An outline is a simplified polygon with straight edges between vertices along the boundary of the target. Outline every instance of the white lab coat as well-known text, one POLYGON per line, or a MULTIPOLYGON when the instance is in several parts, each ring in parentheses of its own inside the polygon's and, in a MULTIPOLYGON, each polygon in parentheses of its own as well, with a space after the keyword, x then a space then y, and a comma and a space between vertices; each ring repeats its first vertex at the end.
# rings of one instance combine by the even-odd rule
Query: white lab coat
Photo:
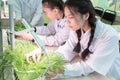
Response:
MULTIPOLYGON (((92 72, 95 71, 103 75, 110 74, 116 78, 116 80, 120 80, 120 58, 118 42, 117 32, 110 26, 105 24, 98 20, 97 19, 96 26, 96 27, 94 36, 93 41, 90 46, 89 49, 89 50, 94 53, 90 55, 88 59, 88 60, 80 62, 75 63, 73 64, 69 64, 65 66, 65 71, 64 75, 71 76, 76 76, 87 75, 92 72)), ((62 55, 66 60, 70 61, 76 55, 73 53, 73 49, 77 43, 78 40, 75 31, 71 31, 70 34, 70 36, 68 40, 65 45, 61 46, 56 52, 62 55)), ((86 33, 82 34, 80 44, 81 42, 81 50, 83 51, 87 46, 88 40, 89 42, 90 32, 90 28, 86 33)), ((78 54, 81 55, 81 52, 78 54)))
POLYGON ((9 2, 7 3, 12 4, 13 4, 13 8, 15 12, 16 18, 17 20, 21 20, 23 18, 27 21, 33 26, 39 26, 44 25, 44 23, 42 13, 42 4, 41 0, 8 0, 9 2))
POLYGON ((64 17, 63 19, 57 20, 52 20, 47 26, 43 26, 39 27, 36 26, 36 32, 38 35, 38 36, 43 43, 48 46, 59 46, 63 44, 64 44, 64 43, 68 38, 70 30, 70 29, 66 23, 66 21, 64 17))

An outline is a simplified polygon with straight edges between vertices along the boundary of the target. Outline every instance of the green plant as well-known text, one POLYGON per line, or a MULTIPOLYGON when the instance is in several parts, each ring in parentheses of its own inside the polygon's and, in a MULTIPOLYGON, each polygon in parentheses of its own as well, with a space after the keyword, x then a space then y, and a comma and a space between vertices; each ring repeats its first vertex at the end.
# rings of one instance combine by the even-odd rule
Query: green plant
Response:
MULTIPOLYGON (((25 60, 24 56, 25 54, 30 52, 31 51, 36 48, 34 44, 28 41, 26 41, 16 40, 15 43, 15 48, 13 50, 9 47, 8 46, 4 52, 4 57, 3 61, 4 60, 2 65, 6 65, 7 66, 12 65, 15 71, 18 80, 33 80, 37 78, 42 76, 43 72, 44 72, 48 65, 48 60, 46 56, 44 55, 46 54, 43 54, 39 62, 40 63, 35 64, 37 63, 35 63, 31 60, 32 61, 28 64, 25 60)), ((45 74, 48 74, 52 76, 53 78, 55 75, 57 73, 63 73, 63 65, 62 65, 64 61, 63 59, 54 52, 49 52, 48 55, 50 59, 50 67, 47 73, 45 74), (52 75, 51 74, 51 73, 54 74, 54 76, 52 75)))
POLYGON ((24 25, 23 24, 19 22, 20 23, 15 23, 15 27, 14 25, 15 31, 20 31, 25 29, 24 25))

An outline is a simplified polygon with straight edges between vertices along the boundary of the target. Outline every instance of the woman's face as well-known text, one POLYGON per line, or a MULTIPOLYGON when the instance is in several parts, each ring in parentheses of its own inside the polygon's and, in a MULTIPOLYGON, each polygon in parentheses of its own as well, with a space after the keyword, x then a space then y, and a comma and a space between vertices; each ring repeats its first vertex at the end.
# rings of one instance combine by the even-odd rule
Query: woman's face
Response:
POLYGON ((48 8, 50 7, 44 7, 43 5, 43 13, 51 20, 57 19, 56 18, 55 14, 54 9, 48 8))
POLYGON ((75 31, 83 27, 85 23, 86 20, 83 18, 85 16, 78 13, 76 13, 73 15, 69 9, 70 8, 65 7, 64 9, 66 20, 70 28, 75 31))

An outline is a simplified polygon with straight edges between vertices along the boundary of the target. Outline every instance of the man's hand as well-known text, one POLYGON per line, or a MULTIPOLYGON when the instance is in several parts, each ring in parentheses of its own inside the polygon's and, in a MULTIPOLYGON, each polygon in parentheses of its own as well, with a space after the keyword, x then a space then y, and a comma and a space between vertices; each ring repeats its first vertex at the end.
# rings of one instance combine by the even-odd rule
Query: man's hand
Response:
POLYGON ((30 56, 34 62, 37 63, 38 63, 41 57, 41 51, 39 47, 38 49, 36 49, 29 53, 25 54, 25 58, 28 63, 30 63, 30 56))

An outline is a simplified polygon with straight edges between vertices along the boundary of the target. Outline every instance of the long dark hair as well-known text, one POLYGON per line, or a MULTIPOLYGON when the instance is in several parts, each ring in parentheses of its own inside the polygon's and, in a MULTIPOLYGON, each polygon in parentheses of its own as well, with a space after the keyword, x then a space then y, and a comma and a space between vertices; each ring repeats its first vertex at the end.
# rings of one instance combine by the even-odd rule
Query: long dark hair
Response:
POLYGON ((51 8, 52 9, 54 9, 56 7, 62 11, 63 11, 64 7, 63 9, 64 2, 61 0, 42 0, 42 4, 47 3, 47 6, 51 8))
MULTIPOLYGON (((86 57, 91 53, 89 49, 90 46, 93 39, 96 25, 95 24, 96 21, 94 8, 90 0, 67 0, 64 6, 65 7, 66 7, 70 10, 72 14, 81 13, 79 14, 83 15, 87 13, 89 13, 88 24, 90 25, 91 29, 91 34, 88 44, 87 48, 82 52, 81 56, 82 60, 86 60, 86 57)), ((81 44, 80 46, 81 35, 81 30, 80 29, 76 31, 78 39, 78 43, 77 44, 74 48, 73 51, 77 52, 78 54, 81 50, 81 44)))

